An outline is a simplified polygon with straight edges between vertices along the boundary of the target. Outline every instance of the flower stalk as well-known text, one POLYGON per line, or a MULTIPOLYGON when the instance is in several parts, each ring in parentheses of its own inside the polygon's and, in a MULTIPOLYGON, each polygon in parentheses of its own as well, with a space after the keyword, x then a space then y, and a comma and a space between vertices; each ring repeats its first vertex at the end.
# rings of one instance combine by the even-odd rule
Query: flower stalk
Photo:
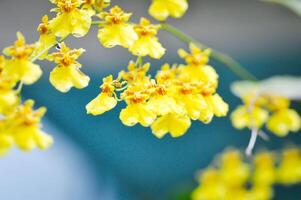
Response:
MULTIPOLYGON (((216 60, 228 67, 229 71, 230 70, 236 75, 242 79, 256 81, 257 79, 252 73, 247 70, 235 60, 230 56, 224 53, 220 52, 216 50, 213 50, 212 53, 211 57, 216 60)), ((199 48, 210 48, 205 45, 200 43, 200 42, 193 38, 189 36, 175 27, 171 25, 166 23, 162 23, 161 25, 161 29, 171 34, 180 40, 186 43, 192 43, 196 44, 199 48)))

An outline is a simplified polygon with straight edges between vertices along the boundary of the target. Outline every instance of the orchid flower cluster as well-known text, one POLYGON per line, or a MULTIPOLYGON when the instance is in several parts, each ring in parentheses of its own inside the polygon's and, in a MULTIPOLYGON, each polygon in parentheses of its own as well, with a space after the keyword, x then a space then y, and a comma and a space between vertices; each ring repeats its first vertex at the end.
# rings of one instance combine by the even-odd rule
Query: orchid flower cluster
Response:
MULTIPOLYGON (((125 48, 133 55, 137 57, 137 61, 129 61, 128 70, 121 70, 116 77, 109 75, 103 79, 100 94, 86 105, 87 114, 99 115, 111 110, 122 100, 127 106, 121 110, 119 117, 122 123, 127 126, 133 126, 137 124, 151 128, 152 132, 156 137, 161 138, 169 133, 173 137, 179 137, 186 133, 191 125, 191 121, 197 120, 206 124, 211 122, 214 116, 223 117, 227 115, 229 109, 227 104, 217 92, 219 76, 214 68, 209 65, 209 60, 214 59, 224 64, 237 75, 242 78, 254 80, 256 78, 229 56, 205 46, 174 27, 166 23, 168 17, 179 18, 183 16, 188 8, 188 0, 152 0, 148 12, 158 23, 154 24, 147 18, 141 17, 139 23, 131 22, 132 13, 125 12, 122 8, 116 5, 111 7, 111 0, 50 0, 54 7, 51 11, 52 15, 44 15, 37 29, 40 36, 37 42, 28 45, 22 33, 17 32, 17 39, 13 45, 4 49, 0 59, 0 129, 0 153, 4 154, 14 145, 23 150, 31 150, 37 147, 44 149, 48 148, 53 142, 52 137, 41 131, 41 119, 47 110, 43 107, 36 110, 33 108, 34 100, 21 100, 22 86, 34 84, 43 73, 39 65, 34 62, 46 60, 56 64, 50 73, 49 80, 53 87, 64 94, 73 88, 80 89, 87 87, 91 78, 82 71, 82 66, 77 60, 86 50, 82 48, 70 48, 65 40, 71 36, 78 38, 86 36, 93 25, 98 29, 97 37, 101 45, 107 48, 112 48, 118 46, 125 48), (149 74, 150 63, 143 63, 143 58, 147 56, 153 59, 161 59, 167 51, 160 42, 158 36, 160 30, 166 31, 177 38, 189 44, 190 53, 180 48, 177 53, 184 60, 183 64, 164 64, 153 77, 149 74)), ((260 132, 260 128, 266 123, 268 129, 279 136, 285 136, 290 131, 297 132, 301 127, 300 117, 297 112, 289 108, 289 100, 276 95, 271 96, 265 95, 258 96, 251 94, 243 98, 245 105, 239 107, 232 113, 231 118, 234 126, 239 129, 247 127, 253 130, 252 138, 248 150, 249 154, 255 143, 256 137, 260 132)))
POLYGON ((36 82, 40 77, 42 73, 40 67, 31 61, 31 56, 35 49, 35 45, 27 45, 25 39, 21 33, 17 33, 17 39, 13 46, 8 47, 3 50, 3 55, 0 56, 0 112, 1 116, 0 123, 0 155, 4 155, 10 149, 15 145, 25 151, 29 151, 37 147, 44 150, 52 144, 52 137, 40 130, 41 126, 40 122, 42 116, 46 113, 46 108, 42 107, 36 110, 33 109, 34 104, 34 100, 27 100, 22 104, 20 93, 22 84, 30 85, 36 82))
MULTIPOLYGON (((111 7, 111 0, 50 0, 54 7, 51 11, 53 15, 44 15, 37 29, 40 36, 37 42, 31 44, 27 44, 24 36, 18 31, 17 39, 14 44, 4 49, 0 59, 0 155, 4 155, 14 146, 25 151, 30 151, 36 148, 45 149, 52 145, 53 141, 52 137, 43 131, 41 121, 46 111, 46 107, 34 108, 35 101, 31 99, 23 100, 21 94, 23 85, 32 85, 39 80, 43 72, 40 66, 34 62, 45 60, 56 64, 49 75, 49 81, 56 90, 65 93, 73 88, 82 89, 88 86, 90 79, 82 70, 82 66, 77 60, 86 50, 82 48, 70 48, 65 40, 72 36, 78 38, 86 36, 93 25, 98 29, 97 36, 99 41, 105 48, 122 47, 138 59, 129 61, 127 70, 122 70, 116 76, 110 75, 103 78, 99 94, 86 105, 87 114, 100 115, 115 108, 120 101, 126 106, 120 111, 119 118, 123 124, 130 127, 139 124, 150 129, 157 138, 161 138, 168 134, 175 138, 184 135, 190 127, 193 121, 200 121, 206 124, 210 123, 214 116, 223 117, 227 115, 229 106, 217 92, 219 81, 219 76, 213 66, 209 65, 209 60, 214 59, 224 64, 237 75, 244 79, 256 81, 256 78, 229 56, 213 49, 208 48, 166 22, 169 17, 178 18, 182 17, 188 8, 188 0, 152 0, 148 12, 158 23, 154 24, 147 18, 141 17, 138 23, 131 21, 132 13, 125 12, 122 8, 116 5, 111 7), (184 61, 180 64, 163 64, 153 77, 149 72, 152 63, 144 63, 142 58, 161 59, 166 52, 158 37, 158 32, 162 30, 189 44, 189 51, 179 48, 178 55, 184 61)), ((298 148, 289 148, 284 150, 282 154, 266 151, 257 153, 249 163, 238 150, 229 150, 222 154, 214 165, 202 171, 198 177, 200 184, 192 194, 192 200, 223 200, 227 199, 250 200, 267 200, 273 198, 273 184, 289 185, 301 182, 301 154, 298 148)), ((301 119, 298 113, 290 107, 290 99, 275 93, 255 93, 251 92, 241 97, 244 104, 236 108, 231 115, 232 125, 238 129, 248 128, 252 130, 252 134, 249 145, 246 151, 247 155, 251 155, 257 136, 266 137, 265 133, 261 130, 264 126, 277 136, 284 137, 290 132, 298 132, 301 127, 301 119)))
POLYGON ((300 183, 301 181, 301 153, 299 148, 293 147, 284 149, 280 152, 263 151, 258 152, 250 161, 243 157, 239 150, 232 149, 226 151, 216 158, 213 164, 199 173, 197 178, 199 185, 193 192, 191 196, 193 200, 241 200, 267 200, 272 199, 274 195, 273 188, 274 185, 282 185, 287 186, 300 183))
POLYGON ((191 43, 189 53, 182 49, 179 50, 179 54, 186 62, 186 64, 174 65, 164 64, 161 69, 157 73, 154 79, 147 73, 150 67, 149 63, 144 64, 131 61, 128 67, 128 71, 121 71, 116 79, 111 76, 104 78, 101 87, 101 93, 86 106, 88 114, 99 115, 115 107, 119 99, 126 102, 126 108, 122 109, 119 116, 123 124, 129 126, 133 126, 139 123, 146 127, 150 126, 154 135, 161 138, 168 133, 173 137, 178 137, 183 135, 191 125, 191 120, 198 120, 208 124, 214 116, 222 117, 226 115, 228 111, 228 106, 216 92, 218 84, 218 76, 213 67, 207 65, 211 50, 207 49, 203 51, 191 43), (115 93, 122 91, 119 98, 115 93))
MULTIPOLYGON (((82 89, 88 86, 90 78, 81 71, 81 64, 76 61, 85 51, 83 48, 71 49, 64 42, 69 36, 84 37, 89 31, 92 25, 99 26, 98 37, 100 42, 104 47, 111 48, 118 45, 128 49, 134 55, 139 57, 148 56, 158 59, 164 55, 165 50, 156 36, 160 26, 151 24, 146 18, 141 18, 140 23, 136 24, 129 22, 132 13, 125 13, 119 6, 114 6, 108 11, 103 10, 110 6, 110 0, 49 0, 56 7, 50 10, 56 14, 51 18, 47 15, 43 16, 41 22, 37 28, 40 35, 38 41, 33 44, 27 44, 23 34, 18 31, 16 42, 11 46, 4 49, 0 59, 0 112, 1 116, 0 123, 0 154, 4 155, 11 147, 16 146, 22 150, 29 151, 35 148, 46 149, 53 143, 52 137, 41 130, 41 120, 47 109, 43 107, 34 110, 34 100, 22 100, 21 93, 23 85, 32 85, 42 76, 42 71, 39 65, 34 63, 38 60, 48 60, 57 64, 51 72, 49 78, 50 83, 60 92, 67 92, 72 88, 82 89), (100 21, 92 20, 97 17, 100 21), (56 47, 57 51, 51 51, 56 47)), ((130 72, 120 74, 124 81, 128 87, 122 96, 129 104, 138 101, 136 90, 151 92, 151 84, 155 92, 163 88, 163 84, 155 83, 146 74, 140 85, 135 86, 131 84, 130 76, 136 76, 135 72, 145 70, 149 64, 145 64, 136 69, 130 68, 130 72)), ((177 18, 181 17, 188 8, 187 0, 178 0, 160 1, 156 0, 151 3, 149 13, 159 20, 165 20, 169 16, 177 18)), ((142 107, 129 106, 128 112, 123 112, 123 122, 128 125, 133 125, 131 114, 138 115, 134 112, 144 111, 142 107)), ((120 87, 115 80, 111 87, 110 77, 104 79, 103 92, 107 97, 120 87)), ((145 114, 139 122, 149 125, 155 120, 153 111, 149 111, 149 115, 145 114)), ((183 133, 190 126, 190 120, 182 114, 184 126, 177 134, 183 133)), ((113 106, 116 99, 105 98, 108 102, 100 103, 113 106)), ((142 97, 140 101, 146 101, 148 97, 142 97)), ((154 96, 155 93, 144 94, 154 96)))
POLYGON ((297 111, 291 108, 290 107, 290 100, 285 97, 277 95, 265 93, 259 94, 250 92, 242 97, 244 104, 239 106, 232 112, 231 116, 231 120, 234 127, 238 129, 248 128, 252 130, 252 134, 249 146, 247 149, 247 154, 251 154, 251 152, 255 144, 256 136, 259 135, 265 138, 265 133, 260 129, 265 125, 268 130, 274 134, 280 137, 286 136, 291 132, 298 132, 301 128, 301 118, 297 111))

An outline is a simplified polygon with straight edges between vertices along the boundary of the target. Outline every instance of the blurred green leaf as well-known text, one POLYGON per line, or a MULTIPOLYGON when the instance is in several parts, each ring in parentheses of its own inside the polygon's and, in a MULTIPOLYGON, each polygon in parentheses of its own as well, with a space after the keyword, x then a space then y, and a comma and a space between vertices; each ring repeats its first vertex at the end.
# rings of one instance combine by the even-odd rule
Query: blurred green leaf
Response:
POLYGON ((266 2, 279 4, 286 7, 290 9, 294 12, 300 16, 301 16, 301 0, 260 0, 266 2))
POLYGON ((253 92, 260 94, 264 93, 267 94, 277 94, 288 98, 292 100, 301 100, 301 77, 285 76, 275 76, 258 82, 246 81, 238 81, 231 84, 231 90, 233 94, 239 97, 241 97, 248 93, 253 92))

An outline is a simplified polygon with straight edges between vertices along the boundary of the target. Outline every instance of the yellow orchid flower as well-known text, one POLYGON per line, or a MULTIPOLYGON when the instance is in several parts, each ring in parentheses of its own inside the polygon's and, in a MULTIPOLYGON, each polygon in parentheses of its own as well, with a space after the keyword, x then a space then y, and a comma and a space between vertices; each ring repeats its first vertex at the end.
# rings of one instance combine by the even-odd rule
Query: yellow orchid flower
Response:
POLYGON ((110 48, 114 47, 118 45, 122 46, 126 48, 132 46, 134 42, 138 37, 135 31, 134 30, 133 25, 127 23, 129 19, 132 14, 130 13, 125 13, 120 7, 116 6, 112 7, 114 8, 111 8, 110 12, 102 12, 98 15, 97 16, 105 21, 107 23, 104 25, 100 25, 100 28, 98 32, 98 38, 99 40, 105 47, 110 48))
POLYGON ((289 148, 284 151, 281 159, 280 164, 277 170, 277 180, 281 183, 287 185, 293 184, 297 183, 301 181, 301 156, 300 149, 294 148, 289 148))
POLYGON ((14 144, 18 146, 22 150, 26 151, 30 151, 36 147, 41 149, 45 149, 49 147, 53 142, 52 137, 40 130, 41 126, 40 124, 41 118, 44 114, 46 112, 46 108, 43 107, 36 110, 32 109, 34 102, 33 100, 27 100, 24 104, 17 107, 16 110, 0 121, 0 127, 6 131, 0 133, 0 144, 2 144, 0 148, 3 153, 9 149, 14 144))
POLYGON ((85 9, 80 9, 80 7, 83 3, 83 1, 81 0, 50 0, 51 2, 57 6, 57 8, 51 10, 54 12, 58 12, 55 18, 50 21, 50 28, 54 34, 58 37, 65 37, 71 34, 76 37, 81 37, 85 36, 88 32, 90 28, 92 20, 92 16, 94 13, 89 10, 85 9))
POLYGON ((51 83, 55 88, 61 92, 67 92, 73 87, 78 88, 76 89, 81 89, 87 86, 89 82, 90 78, 80 71, 81 66, 82 65, 75 60, 86 50, 82 49, 74 49, 72 50, 63 43, 61 43, 59 52, 56 52, 50 55, 49 58, 51 60, 58 64, 51 72, 50 75, 50 79, 49 77, 51 83))
POLYGON ((5 48, 3 51, 4 54, 12 57, 11 59, 6 61, 4 69, 5 73, 13 79, 19 80, 25 84, 32 84, 38 80, 42 74, 42 72, 39 66, 40 65, 35 64, 30 61, 30 57, 35 49, 35 45, 27 45, 24 36, 19 31, 17 34, 17 39, 14 44, 15 45, 5 48))
POLYGON ((152 0, 152 2, 149 8, 149 14, 156 19, 160 21, 163 21, 167 19, 167 17, 172 16, 170 17, 178 18, 182 17, 188 8, 188 4, 187 0, 152 0))
POLYGON ((138 34, 138 38, 129 49, 134 55, 139 56, 145 56, 149 55, 151 57, 156 59, 160 59, 164 54, 165 50, 161 44, 158 40, 158 38, 156 37, 158 29, 160 28, 160 25, 152 25, 147 19, 143 18, 140 19, 140 24, 134 26, 134 31, 138 34))
POLYGON ((151 125, 154 121, 156 118, 156 114, 152 111, 151 107, 145 102, 149 99, 150 95, 147 90, 146 90, 142 87, 138 85, 136 86, 132 86, 127 88, 122 94, 122 98, 126 101, 127 105, 126 108, 122 109, 120 113, 119 117, 123 124, 127 125, 128 126, 133 126, 139 123, 143 126, 147 127, 151 125))
POLYGON ((103 79, 103 83, 101 86, 102 92, 94 99, 86 105, 86 109, 88 114, 97 115, 103 114, 103 113, 108 111, 112 109, 117 105, 117 101, 115 97, 113 97, 113 94, 115 89, 114 85, 114 81, 112 75, 108 76, 103 79))
POLYGON ((253 163, 254 161, 254 168, 253 177, 252 179, 253 183, 257 185, 268 186, 272 185, 275 181, 276 179, 275 160, 275 159, 274 155, 268 152, 262 152, 257 154, 256 154, 253 163))
POLYGON ((267 111, 266 110, 259 107, 255 106, 252 108, 248 108, 250 107, 243 105, 245 106, 240 106, 235 109, 232 113, 231 116, 231 120, 234 127, 238 129, 248 128, 252 129, 253 128, 261 128, 268 119, 269 116, 267 111))
POLYGON ((267 122, 267 128, 272 132, 278 136, 282 137, 287 135, 290 131, 295 132, 299 131, 301 127, 301 119, 299 115, 295 110, 286 108, 275 112, 276 113, 273 113, 267 122))
POLYGON ((232 150, 222 154, 221 157, 220 162, 221 160, 220 167, 221 179, 222 179, 224 183, 230 186, 238 186, 246 183, 250 175, 250 168, 247 163, 243 162, 241 153, 238 151, 232 150))

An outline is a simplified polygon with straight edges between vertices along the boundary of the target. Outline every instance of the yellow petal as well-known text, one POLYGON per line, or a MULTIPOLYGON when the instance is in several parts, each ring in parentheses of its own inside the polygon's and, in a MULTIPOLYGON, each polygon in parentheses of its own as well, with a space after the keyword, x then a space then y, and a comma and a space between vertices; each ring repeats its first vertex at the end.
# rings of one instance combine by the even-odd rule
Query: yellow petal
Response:
POLYGON ((28 85, 32 84, 38 80, 41 76, 42 75, 42 71, 38 65, 26 60, 22 60, 12 59, 14 60, 9 60, 7 63, 7 67, 6 69, 9 76, 13 79, 18 79, 22 81, 23 83, 28 85))
POLYGON ((170 4, 169 2, 168 7, 170 15, 171 16, 175 18, 179 18, 183 16, 183 15, 186 11, 188 9, 188 5, 187 0, 170 0, 170 4))
POLYGON ((1 135, 0 133, 0 156, 4 156, 11 148, 14 144, 14 140, 12 136, 2 133, 1 135))
POLYGON ((191 122, 188 116, 182 116, 172 113, 159 117, 152 125, 151 128, 153 133, 156 137, 161 138, 168 133, 170 133, 172 137, 179 137, 183 135, 187 131, 191 124, 191 122))
POLYGON ((18 96, 14 90, 0 90, 0 113, 3 114, 8 113, 16 106, 19 101, 19 100, 18 96))
POLYGON ((80 69, 72 68, 70 70, 70 74, 71 80, 73 84, 74 87, 78 89, 81 89, 87 87, 89 83, 90 79, 87 75, 84 74, 80 69))
POLYGON ((162 95, 164 96, 156 96, 150 99, 148 103, 155 114, 160 116, 161 115, 165 115, 169 113, 173 113, 184 114, 185 111, 183 107, 178 104, 177 103, 174 98, 171 97, 167 95, 162 95))
POLYGON ((268 185, 267 185, 261 184, 263 185, 255 185, 251 188, 249 197, 251 198, 249 199, 262 200, 268 200, 272 199, 273 195, 273 190, 272 186, 268 185))
POLYGON ((89 103, 86 106, 87 114, 98 115, 103 114, 103 113, 112 109, 117 105, 117 101, 115 98, 104 93, 101 93, 94 99, 89 103))
POLYGON ((267 111, 259 107, 255 106, 253 108, 249 108, 246 106, 240 106, 234 110, 231 115, 231 120, 234 127, 238 129, 241 129, 246 127, 251 128, 261 128, 263 125, 267 120, 269 115, 267 111))
POLYGON ((14 136, 16 144, 20 149, 25 151, 29 151, 33 150, 36 146, 36 141, 35 143, 34 135, 36 130, 35 129, 37 128, 33 127, 29 126, 30 127, 19 127, 14 130, 14 136))
POLYGON ((124 124, 127 126, 133 126, 139 123, 143 126, 146 127, 150 126, 153 122, 155 120, 156 116, 151 110, 148 106, 142 103, 143 104, 138 103, 140 104, 131 104, 127 105, 127 107, 121 110, 120 115, 119 117, 123 124, 124 124))
POLYGON ((254 184, 259 185, 259 184, 266 185, 272 185, 275 181, 276 176, 275 163, 273 154, 267 152, 263 152, 256 155, 255 156, 255 165, 252 179, 254 184))
POLYGON ((167 7, 164 3, 163 1, 155 0, 154 0, 150 6, 148 11, 151 16, 160 21, 162 21, 166 20, 169 15, 169 11, 167 7))
POLYGON ((187 0, 153 0, 152 3, 149 8, 149 14, 159 21, 163 21, 167 19, 168 16, 173 16, 171 17, 179 18, 183 16, 183 15, 186 11, 188 7, 188 5, 187 0))
POLYGON ((62 92, 67 92, 73 87, 75 87, 79 89, 86 87, 88 85, 90 78, 84 74, 78 69, 72 66, 64 67, 60 67, 58 66, 54 68, 50 74, 50 81, 53 86, 58 90, 62 92))
POLYGON ((212 120, 214 116, 214 114, 212 110, 212 108, 211 110, 208 106, 207 108, 201 110, 199 118, 199 120, 206 124, 210 123, 212 120))
POLYGON ((178 99, 178 103, 182 103, 185 107, 186 111, 188 115, 191 119, 196 120, 199 118, 202 111, 202 110, 206 108, 207 106, 206 102, 203 96, 199 94, 189 94, 187 95, 181 95, 177 97, 178 99))
POLYGON ((277 179, 280 183, 288 185, 290 184, 294 184, 300 182, 301 178, 301 157, 300 150, 296 148, 290 148, 292 149, 288 149, 283 152, 283 155, 279 165, 277 169, 277 179))
POLYGON ((118 45, 125 47, 126 48, 127 48, 133 45, 134 42, 138 37, 135 31, 134 30, 132 25, 126 24, 120 24, 116 25, 107 25, 100 29, 99 28, 98 37, 99 40, 105 47, 110 48, 114 47, 118 45))
POLYGON ((32 62, 27 62, 27 70, 23 75, 21 78, 21 81, 25 84, 29 85, 34 83, 35 82, 41 77, 42 73, 42 71, 39 65, 31 63, 32 62))
POLYGON ((44 150, 50 147, 53 143, 53 138, 49 135, 41 131, 37 131, 35 135, 35 139, 37 147, 41 148, 40 149, 44 150))
POLYGON ((217 117, 222 117, 227 115, 229 108, 228 104, 224 102, 222 98, 217 94, 213 94, 215 95, 205 96, 205 99, 208 105, 213 112, 217 117))
MULTIPOLYGON (((206 65, 207 66, 198 66, 190 65, 184 66, 182 65, 180 69, 181 69, 181 72, 180 77, 187 78, 189 78, 189 80, 195 80, 204 82, 213 86, 216 87, 218 83, 218 75, 214 68, 210 66, 206 65)), ((214 92, 216 91, 212 91, 212 93, 214 92)))
POLYGON ((158 38, 145 36, 146 37, 141 37, 137 40, 134 43, 131 47, 130 50, 134 55, 139 56, 145 56, 149 55, 151 57, 156 59, 160 59, 165 53, 165 49, 158 40, 158 38))
POLYGON ((90 28, 92 20, 91 18, 91 14, 92 13, 87 10, 79 10, 77 9, 69 13, 62 13, 57 15, 54 19, 50 21, 50 25, 51 29, 55 34, 58 37, 65 37, 70 34, 74 35, 76 37, 81 37, 85 36, 88 32, 90 28))
POLYGON ((301 126, 301 119, 299 115, 295 110, 291 109, 284 109, 274 113, 270 118, 267 123, 267 128, 278 136, 286 136, 289 132, 290 131, 296 132, 300 130, 301 126))

